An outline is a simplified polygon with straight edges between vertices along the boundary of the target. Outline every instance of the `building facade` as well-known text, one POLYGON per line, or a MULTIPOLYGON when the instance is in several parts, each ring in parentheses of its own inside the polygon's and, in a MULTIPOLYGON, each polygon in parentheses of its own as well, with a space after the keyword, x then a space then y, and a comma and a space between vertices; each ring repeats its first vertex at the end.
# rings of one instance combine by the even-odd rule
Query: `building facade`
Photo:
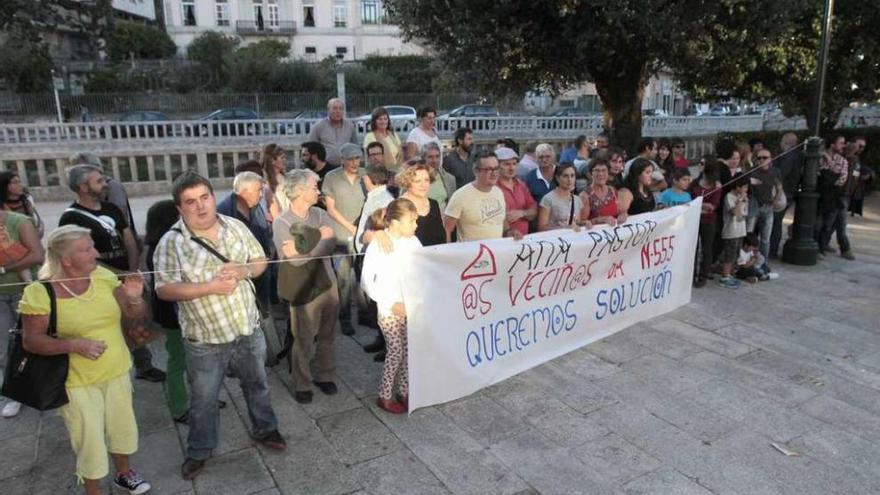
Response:
POLYGON ((208 31, 215 31, 240 37, 244 43, 252 43, 270 37, 288 42, 291 47, 291 57, 315 61, 332 56, 348 61, 362 59, 369 55, 404 55, 425 53, 418 44, 403 42, 398 27, 389 23, 381 0, 164 0, 164 17, 167 31, 183 53, 196 36, 208 31))

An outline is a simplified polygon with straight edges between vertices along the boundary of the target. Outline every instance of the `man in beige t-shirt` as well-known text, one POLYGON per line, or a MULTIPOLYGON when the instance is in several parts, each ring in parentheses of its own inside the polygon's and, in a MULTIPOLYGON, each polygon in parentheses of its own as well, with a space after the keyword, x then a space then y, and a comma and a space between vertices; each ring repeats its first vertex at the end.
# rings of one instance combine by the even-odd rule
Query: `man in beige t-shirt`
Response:
POLYGON ((497 185, 500 167, 494 152, 487 151, 479 153, 474 163, 475 180, 456 191, 449 200, 445 210, 444 225, 447 235, 447 242, 451 241, 453 231, 457 229, 457 239, 462 242, 486 239, 495 239, 508 236, 518 240, 523 237, 519 231, 509 228, 506 219, 506 207, 503 193, 497 185))

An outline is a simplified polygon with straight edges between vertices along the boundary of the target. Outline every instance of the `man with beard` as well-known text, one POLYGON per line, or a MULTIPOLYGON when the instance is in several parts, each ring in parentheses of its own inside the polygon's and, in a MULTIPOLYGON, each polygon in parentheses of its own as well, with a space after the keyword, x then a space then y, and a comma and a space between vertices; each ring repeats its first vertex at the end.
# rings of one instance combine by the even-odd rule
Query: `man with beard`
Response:
MULTIPOLYGON (((326 162, 326 149, 320 142, 314 141, 309 141, 302 144, 301 149, 301 159, 305 167, 315 172, 318 176, 318 186, 320 191, 323 180, 327 173, 338 167, 326 162)), ((326 210, 324 198, 322 194, 315 206, 326 210)))
POLYGON ((471 129, 467 128, 458 128, 454 135, 454 139, 455 149, 444 157, 443 162, 443 168, 448 172, 455 177, 457 189, 474 180, 472 151, 473 145, 473 134, 471 129))

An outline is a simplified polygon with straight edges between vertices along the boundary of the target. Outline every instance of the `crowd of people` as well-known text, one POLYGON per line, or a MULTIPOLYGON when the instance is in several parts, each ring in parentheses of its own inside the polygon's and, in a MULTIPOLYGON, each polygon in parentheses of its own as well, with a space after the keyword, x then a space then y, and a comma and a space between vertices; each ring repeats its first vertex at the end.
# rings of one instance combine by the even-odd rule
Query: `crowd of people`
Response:
MULTIPOLYGON (((42 247, 45 226, 15 172, 0 172, 0 319, 9 329, 21 314, 26 350, 39 354, 68 354, 71 358, 66 386, 69 401, 61 410, 77 458, 76 473, 88 494, 100 493, 100 480, 109 474, 108 452, 115 466, 114 483, 136 495, 151 488, 128 463, 139 445, 129 370, 134 362, 136 379, 166 382, 167 403, 174 420, 189 426, 181 475, 188 481, 197 477, 219 442, 219 392, 226 376, 240 380, 254 441, 274 451, 287 448, 270 397, 266 369, 288 356, 296 402, 311 403, 315 388, 325 395, 337 394, 335 334, 354 335, 354 323, 377 330, 376 339, 363 348, 384 364, 376 405, 391 414, 408 411, 407 320, 396 255, 424 246, 507 237, 517 240, 532 232, 620 225, 631 216, 703 199, 694 277, 695 288, 717 275, 720 286, 737 289, 741 279, 753 283, 775 277, 768 263, 778 256, 783 217, 795 198, 803 169, 797 137, 785 134, 777 157, 760 139, 743 144, 720 140, 714 154, 692 163, 684 155, 684 141, 644 138, 632 159, 601 133, 593 143, 584 135, 558 152, 550 143, 517 143, 509 137, 478 151, 470 128, 456 129, 451 149, 445 152, 433 123, 437 112, 429 106, 418 110, 419 125, 400 137, 384 107, 373 111, 363 140, 345 117, 345 103, 335 98, 328 103, 328 117, 314 126, 299 155, 302 167, 288 167, 288 151, 273 143, 264 147, 258 159, 237 164, 232 193, 218 201, 210 180, 188 171, 174 179, 171 199, 159 201, 149 209, 143 238, 137 235, 124 188, 105 174, 97 155, 72 156, 66 182, 76 197, 42 247), (168 355, 167 374, 154 367, 146 341, 162 333, 168 355), (46 336, 50 315, 57 321, 59 340, 46 336), (143 261, 148 277, 138 274, 143 261)), ((846 213, 861 214, 861 200, 873 177, 859 158, 866 141, 860 137, 847 144, 842 137, 834 139, 823 158, 819 180, 821 224, 815 235, 824 253, 834 232, 843 258, 853 259, 846 233, 846 213)), ((2 413, 13 418, 22 405, 8 400, 2 413)))

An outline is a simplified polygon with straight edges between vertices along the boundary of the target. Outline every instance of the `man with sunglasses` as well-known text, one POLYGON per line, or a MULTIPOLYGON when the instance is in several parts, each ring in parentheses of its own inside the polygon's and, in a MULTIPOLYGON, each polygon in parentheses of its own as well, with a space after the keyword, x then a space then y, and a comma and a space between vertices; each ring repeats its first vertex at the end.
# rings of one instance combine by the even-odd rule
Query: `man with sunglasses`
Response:
POLYGON ((773 167, 772 155, 769 149, 760 149, 754 156, 756 170, 751 173, 751 190, 750 197, 754 203, 750 208, 755 207, 756 214, 750 219, 751 223, 748 227, 748 231, 757 233, 760 241, 760 251, 765 260, 769 259, 770 241, 774 219, 774 199, 782 185, 779 171, 773 167))
POLYGON ((457 240, 468 241, 499 238, 509 236, 517 240, 522 239, 522 233, 515 229, 511 229, 506 217, 506 206, 504 194, 497 185, 500 175, 500 163, 494 152, 484 150, 478 154, 473 167, 475 179, 456 191, 449 200, 444 213, 444 225, 447 236, 447 242, 451 242, 453 230, 457 232, 457 240))

